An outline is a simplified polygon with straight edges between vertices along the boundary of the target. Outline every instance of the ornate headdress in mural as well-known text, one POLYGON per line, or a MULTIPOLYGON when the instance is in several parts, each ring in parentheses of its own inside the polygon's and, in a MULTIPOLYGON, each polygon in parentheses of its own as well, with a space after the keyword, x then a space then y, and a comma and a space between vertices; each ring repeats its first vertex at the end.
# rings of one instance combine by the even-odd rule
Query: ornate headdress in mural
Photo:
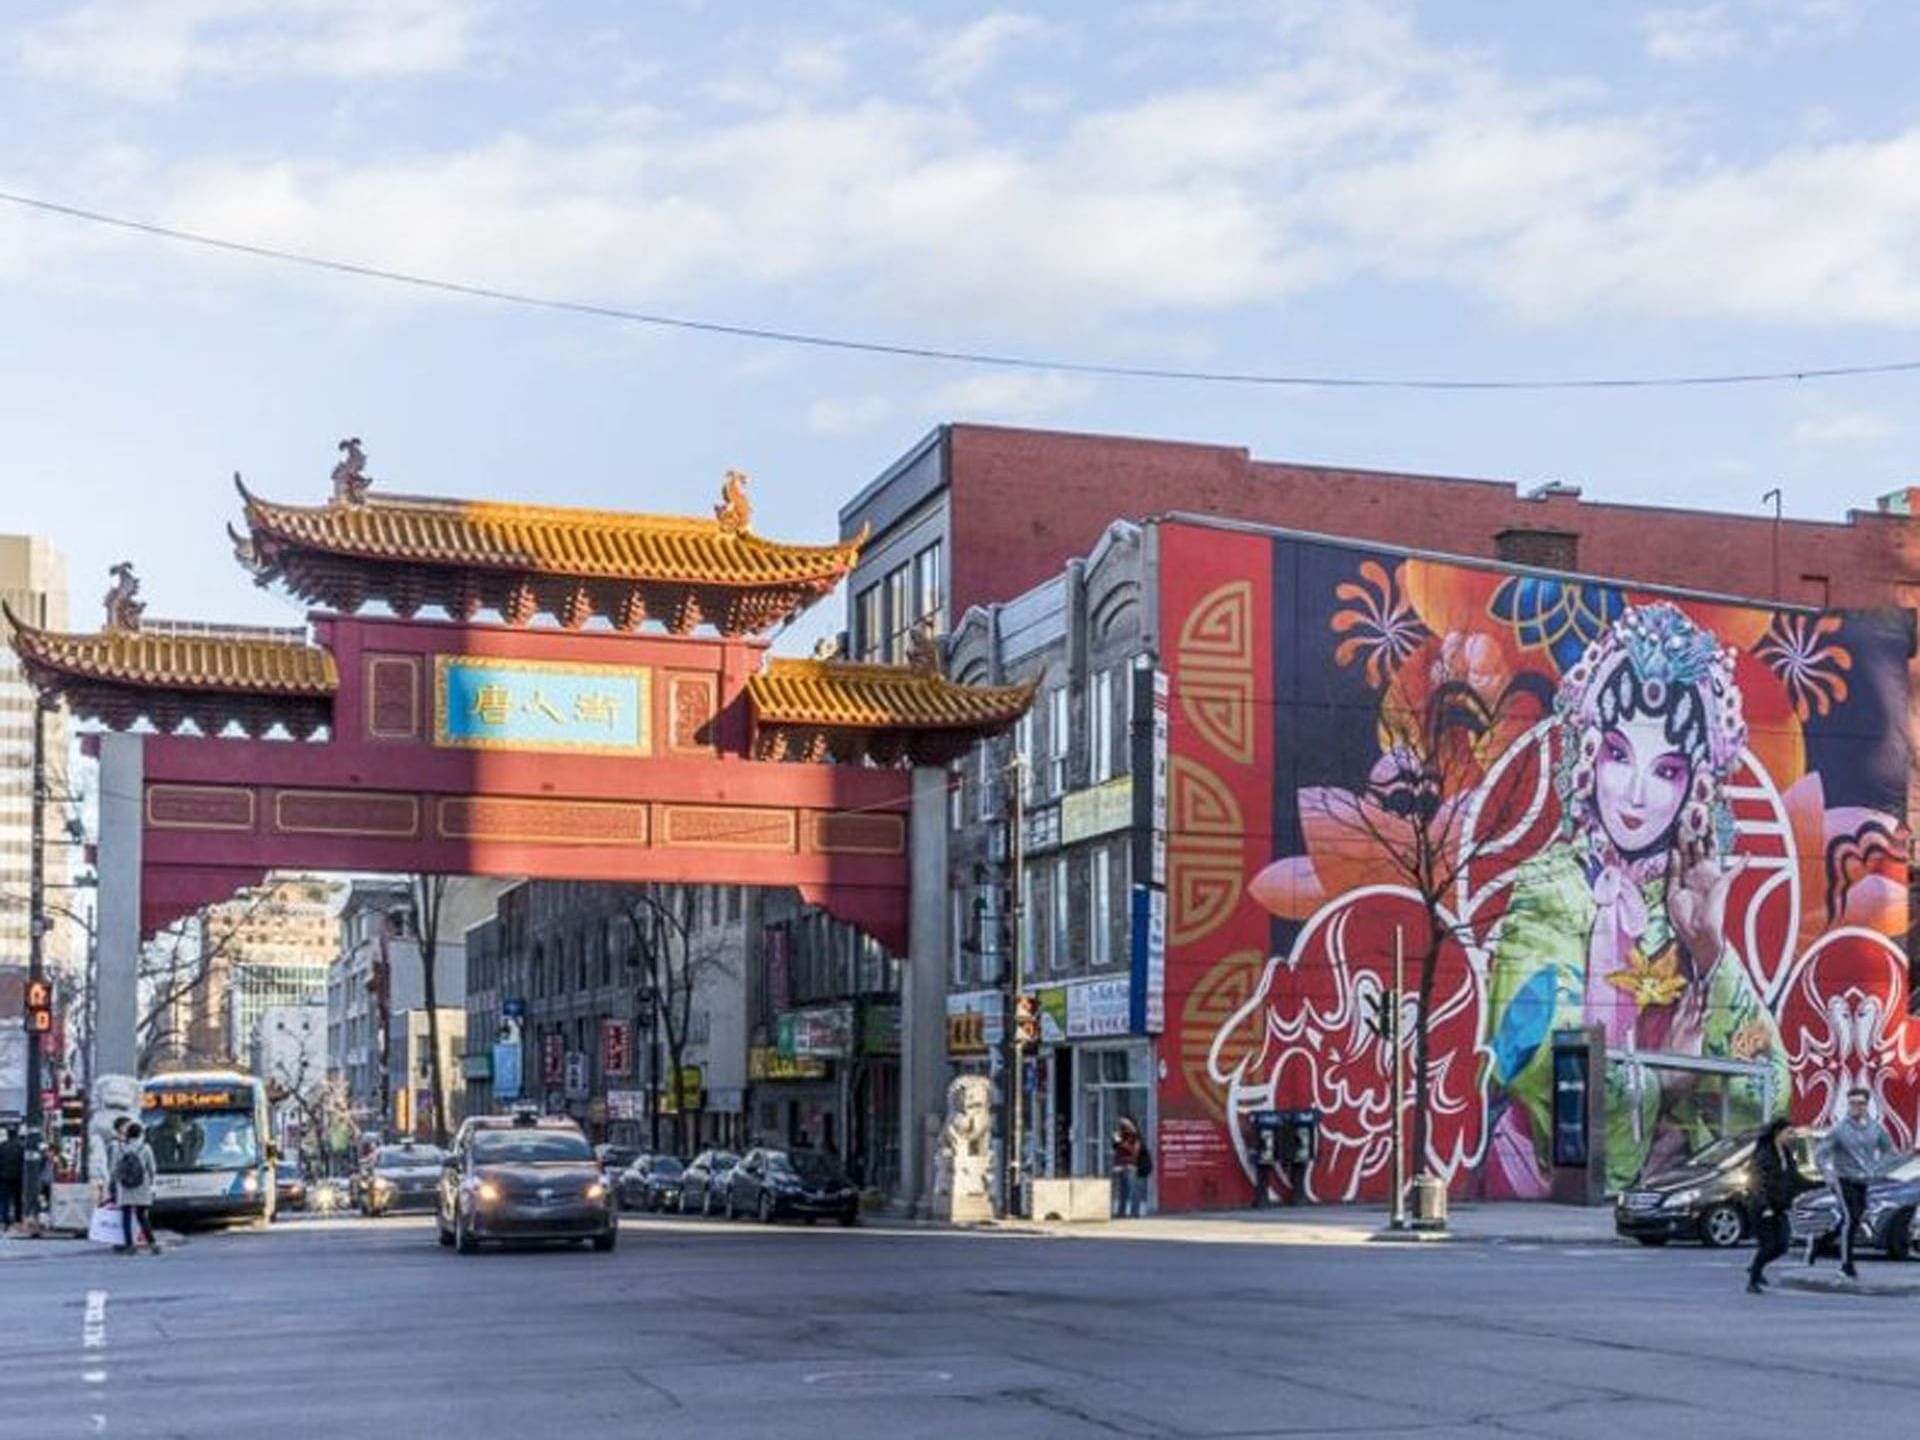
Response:
POLYGON ((1594 776, 1603 732, 1625 721, 1643 717, 1661 719, 1668 742, 1685 756, 1691 768, 1690 788, 1678 820, 1678 836, 1695 847, 1729 853, 1734 841, 1734 817, 1721 789, 1746 745, 1747 728, 1734 678, 1735 653, 1669 603, 1628 608, 1564 676, 1554 704, 1562 741, 1554 770, 1565 831, 1591 829, 1594 776))

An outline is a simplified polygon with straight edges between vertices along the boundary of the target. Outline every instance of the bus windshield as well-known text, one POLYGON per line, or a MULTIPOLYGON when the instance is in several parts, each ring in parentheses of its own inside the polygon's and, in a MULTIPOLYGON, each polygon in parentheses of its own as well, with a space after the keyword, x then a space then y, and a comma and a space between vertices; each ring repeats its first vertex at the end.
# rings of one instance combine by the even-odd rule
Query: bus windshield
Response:
POLYGON ((259 1144, 253 1117, 248 1111, 231 1109, 215 1111, 161 1110, 149 1108, 142 1113, 142 1125, 153 1152, 158 1173, 169 1174, 247 1169, 260 1164, 259 1144))

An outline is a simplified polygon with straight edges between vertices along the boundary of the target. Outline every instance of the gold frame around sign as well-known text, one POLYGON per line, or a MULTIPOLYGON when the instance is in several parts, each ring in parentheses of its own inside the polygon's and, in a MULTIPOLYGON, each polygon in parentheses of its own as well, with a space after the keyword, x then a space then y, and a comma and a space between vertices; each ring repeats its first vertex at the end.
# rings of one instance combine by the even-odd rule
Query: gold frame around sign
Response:
POLYGON ((435 655, 433 699, 434 747, 445 748, 541 753, 593 754, 628 757, 650 757, 653 753, 653 667, 498 658, 440 653, 435 655), (641 695, 637 744, 599 745, 586 742, 563 741, 537 742, 451 736, 446 727, 448 672, 455 668, 484 668, 534 673, 597 674, 637 680, 641 695))

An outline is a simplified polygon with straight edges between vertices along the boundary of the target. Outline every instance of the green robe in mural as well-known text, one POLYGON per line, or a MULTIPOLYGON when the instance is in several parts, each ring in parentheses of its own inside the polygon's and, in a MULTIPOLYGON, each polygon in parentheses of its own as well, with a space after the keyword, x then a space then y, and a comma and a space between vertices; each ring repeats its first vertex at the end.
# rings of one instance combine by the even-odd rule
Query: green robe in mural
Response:
MULTIPOLYGON (((1585 847, 1578 841, 1556 845, 1522 867, 1496 941, 1489 977, 1489 1040, 1494 1053, 1492 1087, 1496 1118, 1504 1103, 1524 1112, 1540 1177, 1549 1173, 1552 1111, 1552 1033, 1603 1021, 1587 1007, 1588 959, 1599 908, 1588 875, 1585 847)), ((1660 1143, 1660 1158, 1693 1151, 1720 1134, 1787 1112, 1789 1071, 1776 1023, 1750 982, 1745 967, 1729 949, 1710 973, 1704 1015, 1697 1034, 1677 1038, 1677 1048, 1664 1051, 1635 1047, 1652 1062, 1662 1053, 1765 1063, 1772 1078, 1769 1085, 1756 1075, 1706 1076, 1609 1060, 1606 1087, 1607 1182, 1612 1191, 1630 1186, 1660 1143)), ((1664 879, 1640 886, 1647 921, 1632 959, 1641 966, 1660 963, 1676 944, 1667 914, 1664 879)), ((1521 1133, 1512 1116, 1496 1119, 1496 1135, 1521 1133)), ((1660 1007, 1650 1005, 1638 1011, 1644 1026, 1660 1007)))

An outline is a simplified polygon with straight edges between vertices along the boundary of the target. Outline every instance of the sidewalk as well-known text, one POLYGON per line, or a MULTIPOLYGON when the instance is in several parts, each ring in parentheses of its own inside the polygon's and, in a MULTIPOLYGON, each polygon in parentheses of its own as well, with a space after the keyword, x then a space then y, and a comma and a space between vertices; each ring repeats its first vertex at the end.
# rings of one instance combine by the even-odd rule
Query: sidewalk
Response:
POLYGON ((1216 1243, 1330 1245, 1384 1243, 1456 1243, 1605 1246, 1629 1243, 1615 1237, 1611 1206, 1578 1207, 1536 1202, 1497 1202, 1453 1205, 1446 1232, 1421 1234, 1389 1232, 1386 1208, 1376 1205, 1279 1207, 1262 1210, 1194 1212, 1104 1223, 1006 1222, 992 1228, 1048 1235, 1216 1243))

